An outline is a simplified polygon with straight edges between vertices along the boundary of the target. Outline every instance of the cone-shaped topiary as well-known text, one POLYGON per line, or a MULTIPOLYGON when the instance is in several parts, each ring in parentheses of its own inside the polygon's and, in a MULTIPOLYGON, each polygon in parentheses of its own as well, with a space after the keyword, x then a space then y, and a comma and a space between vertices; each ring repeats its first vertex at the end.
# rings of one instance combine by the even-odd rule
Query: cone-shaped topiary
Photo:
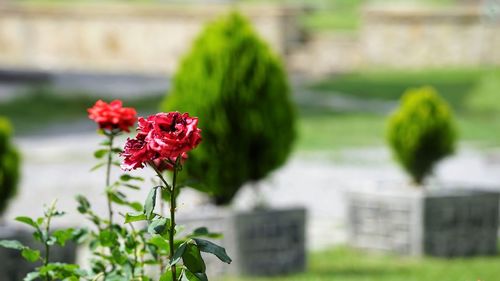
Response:
POLYGON ((0 117, 0 215, 6 209, 8 201, 16 192, 17 185, 19 177, 19 168, 20 158, 18 153, 11 143, 12 128, 8 120, 0 117))
POLYGON ((186 176, 204 186, 194 186, 211 195, 216 204, 228 204, 242 185, 247 182, 260 180, 270 172, 283 164, 291 151, 295 133, 295 113, 285 72, 279 60, 256 34, 247 20, 236 12, 231 14, 208 25, 195 41, 191 50, 181 63, 179 69, 174 78, 172 91, 162 104, 162 111, 178 110, 199 117, 203 140, 199 148, 191 153, 184 167, 186 176))
POLYGON ((421 185, 426 176, 431 172, 435 164, 444 157, 451 154, 454 150, 456 134, 451 110, 445 101, 439 97, 435 90, 431 87, 423 87, 416 89, 410 89, 403 95, 400 107, 390 118, 388 124, 387 139, 397 160, 410 175, 416 184, 421 185))

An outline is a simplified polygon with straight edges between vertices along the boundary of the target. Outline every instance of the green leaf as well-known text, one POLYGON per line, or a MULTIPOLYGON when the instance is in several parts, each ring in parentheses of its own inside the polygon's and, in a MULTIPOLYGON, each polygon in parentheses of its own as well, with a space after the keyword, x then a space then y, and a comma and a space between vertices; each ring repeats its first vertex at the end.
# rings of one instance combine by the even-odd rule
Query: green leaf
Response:
POLYGON ((80 229, 75 229, 73 232, 72 236, 72 240, 79 244, 84 242, 87 238, 89 236, 89 232, 86 228, 82 228, 80 229))
POLYGON ((229 264, 232 262, 231 258, 227 255, 226 251, 223 247, 219 246, 214 243, 207 240, 197 238, 193 238, 193 239, 196 243, 200 251, 208 253, 210 253, 216 256, 222 261, 229 264))
POLYGON ((125 216, 125 223, 129 223, 138 221, 142 221, 147 219, 146 215, 143 213, 127 213, 125 216))
POLYGON ((147 219, 151 219, 155 207, 156 201, 156 196, 158 187, 153 187, 155 188, 152 188, 147 196, 144 206, 144 212, 147 218, 147 219))
POLYGON ((166 271, 166 272, 162 274, 159 280, 160 281, 173 281, 172 275, 171 271, 166 271))
POLYGON ((66 241, 72 239, 73 239, 74 233, 74 229, 70 228, 68 229, 60 229, 53 232, 52 236, 55 237, 56 241, 56 243, 62 246, 65 246, 66 241))
POLYGON ((181 281, 208 281, 207 275, 204 273, 193 273, 187 270, 186 269, 183 273, 183 275, 181 281))
POLYGON ((191 235, 188 236, 191 237, 202 237, 217 238, 221 238, 223 234, 219 233, 215 233, 209 232, 208 228, 204 227, 198 227, 200 228, 196 228, 191 235))
POLYGON ((23 216, 18 216, 20 217, 16 217, 15 220, 31 226, 37 229, 38 229, 38 225, 37 224, 34 220, 29 217, 23 216))
POLYGON ((25 247, 22 243, 16 240, 0 240, 0 246, 6 248, 18 250, 23 250, 25 247))
POLYGON ((40 259, 40 251, 31 249, 27 247, 23 249, 21 253, 24 258, 28 261, 30 262, 34 262, 40 259))
POLYGON ((129 202, 128 205, 129 206, 136 211, 141 212, 139 211, 143 211, 143 205, 141 203, 137 202, 129 202))
POLYGON ((38 272, 31 272, 30 274, 29 272, 23 280, 26 281, 31 281, 36 280, 40 277, 40 273, 38 272))
POLYGON ((123 184, 122 185, 122 186, 135 190, 140 190, 140 187, 136 185, 125 183, 123 184))
POLYGON ((102 158, 103 157, 109 153, 109 150, 107 149, 100 149, 94 152, 94 157, 98 159, 102 158))
POLYGON ((118 192, 114 191, 116 192, 109 192, 110 197, 111 201, 117 204, 122 205, 127 205, 127 199, 125 194, 118 192))
POLYGON ((107 164, 103 162, 102 162, 100 163, 99 163, 94 166, 90 169, 90 172, 92 172, 96 170, 105 165, 107 164))
POLYGON ((205 273, 206 269, 206 267, 200 252, 200 250, 197 245, 191 242, 187 243, 186 244, 186 249, 183 254, 182 257, 183 263, 186 268, 191 272, 194 274, 199 273, 205 273))
POLYGON ((170 247, 167 240, 161 236, 159 235, 151 235, 153 236, 149 239, 148 243, 155 245, 158 249, 164 250, 165 252, 169 252, 170 247))
POLYGON ((151 222, 148 227, 148 232, 151 234, 157 234, 162 235, 168 227, 170 224, 170 220, 166 218, 160 218, 152 221, 151 222))
POLYGON ((138 177, 132 176, 128 174, 124 174, 120 176, 120 180, 125 182, 128 181, 133 180, 141 181, 145 180, 141 177, 138 177))
POLYGON ((184 254, 185 250, 186 250, 187 244, 188 243, 184 242, 178 247, 173 256, 171 259, 169 266, 171 266, 177 264, 180 260, 184 254))
POLYGON ((121 265, 123 265, 126 261, 127 263, 127 256, 123 254, 122 253, 118 247, 116 247, 112 249, 112 256, 114 261, 112 262, 115 262, 121 265))
POLYGON ((82 196, 83 195, 78 195, 76 198, 77 201, 79 205, 78 205, 77 209, 81 214, 87 213, 90 208, 91 205, 90 204, 86 197, 82 196))
POLYGON ((117 238, 118 240, 117 234, 113 231, 108 230, 106 229, 107 230, 102 230, 99 234, 99 241, 102 246, 108 247, 116 245, 118 243, 117 238))

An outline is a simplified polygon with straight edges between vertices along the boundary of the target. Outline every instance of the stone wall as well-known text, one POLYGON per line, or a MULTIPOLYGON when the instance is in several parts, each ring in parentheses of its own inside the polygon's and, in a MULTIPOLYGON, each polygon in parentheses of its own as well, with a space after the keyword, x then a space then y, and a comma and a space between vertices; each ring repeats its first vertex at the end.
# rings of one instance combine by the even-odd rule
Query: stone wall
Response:
POLYGON ((300 34, 295 17, 298 10, 286 7, 254 5, 245 6, 219 5, 129 5, 118 4, 98 5, 37 5, 31 4, 30 5, 13 4, 0 4, 0 68, 23 68, 39 70, 62 70, 114 72, 165 73, 170 74, 174 71, 179 60, 189 48, 192 41, 202 28, 205 23, 237 7, 251 19, 256 29, 261 35, 279 53, 284 55, 291 51, 300 34))
POLYGON ((360 32, 360 43, 365 65, 376 66, 401 67, 419 68, 424 67, 459 66, 500 65, 500 22, 493 20, 481 6, 463 6, 454 8, 438 9, 407 7, 370 7, 364 10, 362 28, 360 32))
MULTIPOLYGON (((488 65, 500 66, 500 15, 494 15, 487 7, 475 6, 463 6, 452 8, 430 8, 410 6, 366 6, 362 12, 362 22, 360 30, 349 33, 336 31, 327 33, 316 33, 310 36, 308 41, 289 57, 289 65, 292 70, 311 76, 319 76, 332 73, 351 71, 363 68, 372 68, 376 67, 395 68, 462 67, 488 65)), ((500 9, 496 8, 498 14, 500 9)))

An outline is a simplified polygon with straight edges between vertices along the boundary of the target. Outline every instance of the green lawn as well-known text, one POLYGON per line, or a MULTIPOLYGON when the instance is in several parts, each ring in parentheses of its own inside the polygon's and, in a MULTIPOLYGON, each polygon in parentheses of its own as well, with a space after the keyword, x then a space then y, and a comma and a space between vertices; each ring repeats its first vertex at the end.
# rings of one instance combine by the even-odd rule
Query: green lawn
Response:
MULTIPOLYGON (((500 69, 445 69, 443 70, 411 71, 368 71, 337 76, 318 81, 309 85, 309 89, 315 91, 319 97, 333 95, 352 98, 364 101, 390 101, 396 104, 401 96, 407 88, 428 85, 435 87, 441 96, 447 100, 455 110, 460 140, 487 147, 492 146, 500 146, 500 101, 500 69), (470 111, 470 101, 473 97, 475 102, 474 111, 470 111), (477 105, 487 106, 488 112, 483 112, 482 107, 477 105)), ((384 131, 387 114, 369 114, 357 109, 346 113, 336 113, 335 109, 316 111, 309 108, 306 110, 302 109, 299 124, 299 131, 298 150, 333 150, 344 147, 369 146, 384 144, 384 131)))
POLYGON ((407 88, 425 86, 427 85, 432 86, 457 109, 461 109, 464 104, 467 97, 477 85, 480 81, 481 77, 488 74, 500 75, 500 69, 435 69, 433 70, 411 71, 369 71, 340 75, 311 84, 309 87, 314 90, 326 94, 334 94, 343 95, 366 99, 391 100, 397 100, 407 88))
POLYGON ((384 255, 367 254, 342 247, 321 252, 313 253, 310 258, 309 270, 305 273, 272 278, 226 278, 222 281, 337 281, 479 281, 494 281, 499 280, 500 272, 500 257, 490 257, 459 259, 408 258, 384 255))
POLYGON ((322 114, 303 114, 298 122, 299 134, 297 145, 297 149, 301 151, 336 150, 343 148, 350 147, 371 146, 384 144, 384 117, 379 115, 357 114, 346 114, 324 113, 322 114))
MULTIPOLYGON (((329 114, 325 113, 320 115, 303 115, 299 120, 299 134, 296 146, 297 150, 302 151, 336 151, 340 149, 372 146, 385 145, 385 129, 386 115, 381 115, 356 113, 348 114, 329 114)), ((471 116, 465 117, 458 116, 456 124, 458 131, 459 140, 464 143, 471 144, 479 148, 500 147, 500 116, 492 117, 471 116)))

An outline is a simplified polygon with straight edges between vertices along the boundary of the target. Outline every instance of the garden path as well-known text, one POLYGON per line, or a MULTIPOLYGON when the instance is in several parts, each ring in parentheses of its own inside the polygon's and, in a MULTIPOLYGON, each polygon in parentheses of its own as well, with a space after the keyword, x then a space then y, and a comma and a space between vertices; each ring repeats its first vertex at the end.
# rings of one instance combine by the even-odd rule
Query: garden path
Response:
MULTIPOLYGON (((391 160, 388 151, 383 148, 360 148, 333 152, 296 152, 285 166, 274 173, 260 185, 266 200, 272 207, 299 206, 306 206, 310 220, 307 227, 309 246, 315 249, 337 243, 345 242, 346 238, 344 223, 345 211, 344 192, 368 186, 405 182, 406 178, 399 169, 391 160)), ((58 219, 55 223, 61 225, 82 225, 84 221, 75 209, 74 196, 80 193, 88 196, 97 211, 102 214, 106 214, 103 192, 104 171, 88 172, 96 162, 92 154, 101 138, 90 129, 64 135, 58 134, 47 136, 16 138, 24 159, 22 169, 23 177, 17 197, 12 201, 5 217, 8 222, 18 215, 40 216, 43 205, 57 196, 59 208, 68 212, 67 216, 58 219)), ((457 155, 446 160, 438 167, 434 181, 500 189, 500 151, 480 151, 464 146, 457 155)), ((199 208, 210 209, 206 199, 197 191, 187 190, 180 199, 179 212, 184 213, 194 212, 199 208)), ((233 207, 237 209, 249 209, 256 198, 251 188, 245 188, 237 196, 233 207)), ((132 198, 142 202, 148 192, 146 188, 138 192, 128 192, 132 198)), ((137 171, 147 178, 153 175, 149 172, 137 171)), ((148 180, 146 186, 151 186, 148 180)))

